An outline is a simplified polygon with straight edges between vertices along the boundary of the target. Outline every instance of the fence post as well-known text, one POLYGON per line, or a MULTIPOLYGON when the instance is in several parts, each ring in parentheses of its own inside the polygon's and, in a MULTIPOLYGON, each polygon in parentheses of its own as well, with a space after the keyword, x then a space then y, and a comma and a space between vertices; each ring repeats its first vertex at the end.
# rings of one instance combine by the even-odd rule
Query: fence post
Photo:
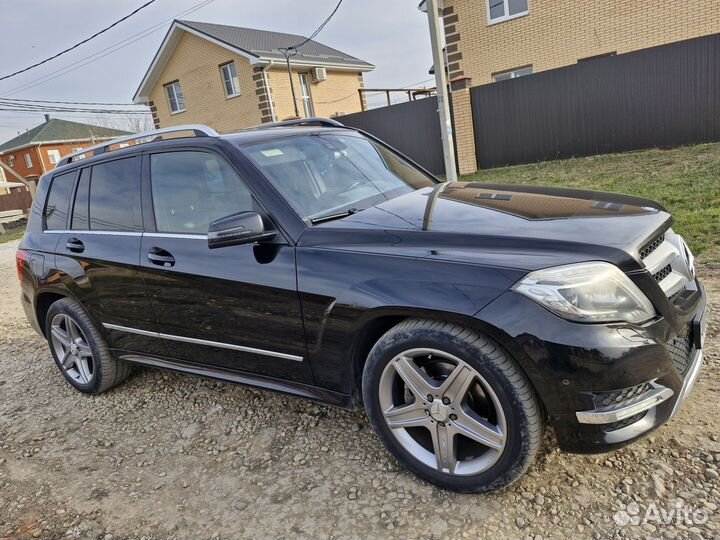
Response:
POLYGON ((457 151, 458 167, 460 175, 472 174, 477 171, 477 164, 474 129, 470 88, 471 78, 467 77, 460 77, 450 81, 452 93, 452 100, 455 135, 455 142, 457 151))

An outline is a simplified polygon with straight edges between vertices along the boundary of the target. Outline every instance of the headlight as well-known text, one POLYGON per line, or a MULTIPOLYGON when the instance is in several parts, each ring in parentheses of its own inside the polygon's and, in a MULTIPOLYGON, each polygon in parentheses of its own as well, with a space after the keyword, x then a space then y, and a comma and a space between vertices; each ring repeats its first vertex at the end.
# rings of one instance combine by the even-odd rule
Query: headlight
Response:
POLYGON ((627 276, 614 265, 603 262, 588 262, 555 267, 531 272, 515 285, 512 289, 529 297, 564 318, 580 322, 611 322, 624 321, 634 323, 641 323, 655 316, 655 309, 647 298, 627 276))

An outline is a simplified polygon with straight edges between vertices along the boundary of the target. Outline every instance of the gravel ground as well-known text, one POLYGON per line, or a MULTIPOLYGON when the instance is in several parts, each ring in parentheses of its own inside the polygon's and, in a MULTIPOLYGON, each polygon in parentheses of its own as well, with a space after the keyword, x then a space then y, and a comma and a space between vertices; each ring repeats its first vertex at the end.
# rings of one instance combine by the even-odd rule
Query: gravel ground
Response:
MULTIPOLYGON (((353 413, 277 394, 157 370, 137 369, 127 383, 99 397, 88 397, 71 390, 57 371, 45 342, 29 328, 22 314, 13 257, 17 242, 0 246, 0 537, 121 539, 302 538, 315 539, 366 538, 612 538, 720 538, 718 474, 720 467, 720 420, 718 416, 720 359, 718 318, 711 318, 705 370, 690 400, 672 422, 629 448, 603 456, 580 456, 557 453, 549 433, 537 462, 520 482, 502 492, 483 496, 450 494, 424 483, 404 471, 380 446, 362 413, 353 413)), ((715 312, 720 308, 720 267, 700 266, 715 312)))

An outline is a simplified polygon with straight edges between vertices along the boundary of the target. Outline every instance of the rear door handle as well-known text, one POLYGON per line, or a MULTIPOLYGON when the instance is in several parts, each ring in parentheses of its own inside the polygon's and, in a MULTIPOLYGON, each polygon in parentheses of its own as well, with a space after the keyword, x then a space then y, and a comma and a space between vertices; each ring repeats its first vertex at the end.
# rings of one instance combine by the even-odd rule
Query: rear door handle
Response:
POLYGON ((66 248, 70 251, 76 253, 82 253, 85 249, 84 243, 77 238, 69 238, 66 243, 66 248))
POLYGON ((149 251, 147 256, 149 261, 154 264, 160 266, 166 267, 170 267, 174 266, 175 262, 175 258, 167 251, 161 248, 157 247, 152 247, 149 251))

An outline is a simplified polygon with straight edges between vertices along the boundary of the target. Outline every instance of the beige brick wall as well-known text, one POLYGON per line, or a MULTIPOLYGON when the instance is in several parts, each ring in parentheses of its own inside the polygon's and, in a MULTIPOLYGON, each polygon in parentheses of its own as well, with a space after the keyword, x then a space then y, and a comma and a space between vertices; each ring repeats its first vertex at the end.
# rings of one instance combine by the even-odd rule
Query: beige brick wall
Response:
MULTIPOLYGON (((310 82, 310 92, 316 116, 323 117, 332 117, 339 113, 352 113, 361 111, 361 104, 358 90, 362 85, 362 74, 357 72, 341 71, 332 71, 328 68, 326 81, 315 83, 310 82)), ((277 119, 282 120, 295 116, 292 101, 292 96, 288 74, 286 68, 270 68, 268 73, 277 119)), ((301 93, 299 77, 299 71, 294 70, 293 73, 295 89, 300 116, 303 116, 303 107, 300 99, 301 93)), ((309 71, 301 70, 308 73, 309 81, 313 81, 309 71)))
POLYGON ((471 77, 473 85, 492 82, 492 74, 532 64, 534 72, 574 64, 580 59, 615 51, 619 54, 649 47, 720 32, 720 0, 686 0, 682 2, 653 0, 529 0, 530 13, 526 16, 488 26, 487 0, 445 0, 446 12, 445 22, 452 78, 461 75, 471 77))
POLYGON ((150 94, 161 127, 195 123, 205 124, 219 131, 230 131, 262 123, 258 96, 256 92, 256 83, 253 79, 253 68, 248 60, 208 41, 188 33, 184 33, 150 94), (231 98, 226 98, 218 65, 235 60, 240 86, 241 95, 231 98), (178 114, 170 114, 169 106, 163 85, 178 79, 185 98, 186 111, 178 114))
POLYGON ((459 172, 462 175, 474 173, 477 169, 476 156, 476 149, 475 145, 470 92, 469 88, 453 91, 452 99, 453 105, 455 142, 459 172))

